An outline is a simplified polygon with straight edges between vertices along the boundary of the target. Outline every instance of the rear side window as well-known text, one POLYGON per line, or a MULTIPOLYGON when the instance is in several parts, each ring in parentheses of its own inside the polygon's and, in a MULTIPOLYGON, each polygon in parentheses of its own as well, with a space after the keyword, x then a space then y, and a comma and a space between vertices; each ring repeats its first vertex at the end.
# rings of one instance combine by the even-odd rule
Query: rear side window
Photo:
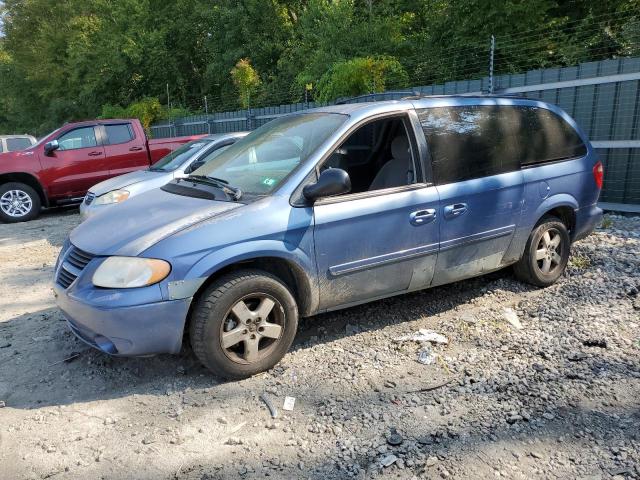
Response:
POLYGON ((587 152, 586 147, 574 128, 556 114, 544 108, 532 107, 518 107, 520 118, 519 140, 518 145, 522 165, 526 166, 584 156, 587 152))
POLYGON ((419 116, 430 150, 436 184, 444 184, 514 171, 521 167, 586 155, 586 147, 574 129, 560 117, 547 109, 529 106, 469 105, 465 106, 435 107, 419 111, 419 116))
POLYGON ((31 141, 27 138, 9 138, 6 140, 7 146, 7 151, 16 151, 25 149, 31 146, 31 141))
POLYGON ((134 139, 134 135, 133 130, 130 124, 127 123, 125 124, 105 125, 107 137, 108 144, 112 145, 126 143, 134 139))
POLYGON ((521 167, 515 148, 518 120, 517 112, 512 108, 505 109, 498 106, 490 106, 468 105, 464 106, 436 107, 419 111, 419 116, 430 150, 435 180, 437 184, 444 184, 514 171, 521 167))

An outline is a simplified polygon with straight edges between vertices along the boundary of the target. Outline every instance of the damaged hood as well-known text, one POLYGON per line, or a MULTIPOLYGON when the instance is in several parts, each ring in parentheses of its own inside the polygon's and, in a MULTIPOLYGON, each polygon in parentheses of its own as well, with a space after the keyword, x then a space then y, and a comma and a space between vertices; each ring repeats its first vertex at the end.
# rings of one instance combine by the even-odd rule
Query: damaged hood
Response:
POLYGON ((195 198, 173 194, 159 189, 155 189, 130 199, 86 220, 72 231, 70 237, 71 243, 82 250, 97 255, 113 255, 136 256, 161 240, 185 228, 230 210, 243 207, 244 204, 195 198))

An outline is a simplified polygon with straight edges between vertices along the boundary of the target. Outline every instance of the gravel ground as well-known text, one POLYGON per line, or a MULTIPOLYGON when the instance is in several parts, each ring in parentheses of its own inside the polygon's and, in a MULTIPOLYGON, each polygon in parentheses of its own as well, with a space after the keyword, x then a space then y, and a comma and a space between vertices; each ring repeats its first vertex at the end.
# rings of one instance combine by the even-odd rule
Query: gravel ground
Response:
POLYGON ((515 281, 509 271, 303 320, 293 351, 274 370, 244 381, 223 383, 204 370, 190 354, 133 359, 111 358, 84 346, 72 336, 54 305, 49 284, 55 259, 65 236, 80 220, 74 211, 56 211, 27 224, 0 226, 0 479, 45 478, 135 478, 139 479, 298 478, 560 478, 607 479, 640 478, 640 219, 608 216, 597 233, 575 245, 567 273, 558 284, 541 291, 515 281), (448 345, 396 340, 416 333, 420 328, 432 330, 448 337, 448 345), (260 397, 265 393, 279 410, 274 420, 260 397), (285 395, 297 398, 292 412, 282 410, 285 395), (417 362, 421 351, 426 363, 417 362))

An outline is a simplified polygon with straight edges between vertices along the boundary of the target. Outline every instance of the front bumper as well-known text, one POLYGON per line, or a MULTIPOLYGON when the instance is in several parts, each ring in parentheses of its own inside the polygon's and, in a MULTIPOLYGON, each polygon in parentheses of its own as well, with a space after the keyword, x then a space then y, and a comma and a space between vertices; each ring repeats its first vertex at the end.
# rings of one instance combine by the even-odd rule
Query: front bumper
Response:
POLYGON ((592 205, 575 210, 576 218, 574 233, 572 231, 572 241, 578 241, 590 235, 601 223, 603 219, 603 210, 597 206, 597 203, 592 205))
MULTIPOLYGON (((90 299, 83 299, 74 294, 74 284, 66 290, 56 283, 54 289, 57 304, 64 314, 72 331, 82 340, 91 346, 111 355, 124 356, 143 356, 164 353, 178 353, 181 349, 184 327, 191 299, 170 300, 136 305, 124 305, 121 297, 114 303, 119 306, 109 307, 92 303, 90 299)), ((130 293, 135 296, 135 290, 131 289, 130 293)))

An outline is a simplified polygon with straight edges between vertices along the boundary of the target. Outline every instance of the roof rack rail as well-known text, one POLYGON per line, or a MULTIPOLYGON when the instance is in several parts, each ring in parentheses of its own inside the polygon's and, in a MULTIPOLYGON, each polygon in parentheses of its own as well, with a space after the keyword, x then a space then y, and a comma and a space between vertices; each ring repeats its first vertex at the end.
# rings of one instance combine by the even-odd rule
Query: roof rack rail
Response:
POLYGON ((417 100, 427 98, 445 98, 468 97, 482 97, 495 98, 514 97, 518 97, 523 98, 524 96, 518 93, 500 93, 498 92, 494 93, 472 92, 467 93, 449 94, 417 94, 401 98, 404 100, 417 100))

